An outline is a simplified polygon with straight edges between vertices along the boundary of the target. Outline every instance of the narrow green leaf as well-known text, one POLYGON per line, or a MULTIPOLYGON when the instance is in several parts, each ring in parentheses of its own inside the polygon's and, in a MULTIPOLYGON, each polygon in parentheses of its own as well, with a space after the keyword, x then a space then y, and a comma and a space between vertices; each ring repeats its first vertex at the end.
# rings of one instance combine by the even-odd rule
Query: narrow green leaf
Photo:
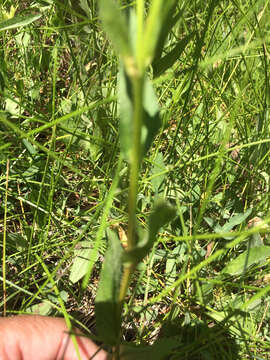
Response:
POLYGON ((162 53, 168 36, 172 30, 172 29, 176 24, 182 16, 183 12, 183 9, 177 13, 176 14, 176 9, 178 4, 178 0, 168 0, 170 1, 166 1, 166 3, 163 9, 162 14, 163 15, 162 20, 162 26, 157 44, 156 45, 154 60, 152 61, 156 61, 161 58, 162 53))
POLYGON ((32 313, 36 315, 49 316, 53 309, 52 304, 51 304, 48 302, 41 302, 34 305, 33 305, 26 309, 27 311, 27 313, 32 313))
POLYGON ((151 248, 153 244, 160 229, 161 228, 174 218, 176 214, 175 208, 173 207, 167 202, 163 200, 159 200, 155 205, 153 211, 150 216, 149 221, 149 236, 148 243, 151 248))
POLYGON ((206 314, 210 317, 219 323, 226 324, 226 328, 228 328, 232 334, 234 334, 238 336, 242 336, 244 331, 244 333, 249 332, 248 328, 252 323, 252 321, 247 321, 246 318, 246 314, 245 314, 241 311, 237 309, 235 309, 233 313, 234 314, 232 317, 232 312, 225 311, 221 311, 213 310, 215 311, 210 311, 206 314))
POLYGON ((155 49, 158 42, 159 36, 163 25, 161 19, 162 19, 163 5, 163 0, 156 0, 152 1, 146 23, 145 28, 145 32, 144 41, 142 45, 144 50, 143 55, 144 65, 147 66, 150 64, 154 56, 155 49))
POLYGON ((151 346, 143 345, 122 345, 120 351, 121 355, 121 359, 126 360, 136 360, 134 359, 147 360, 151 359, 160 360, 167 359, 173 349, 177 348, 179 345, 179 340, 174 338, 166 338, 159 340, 151 346))
POLYGON ((166 261, 165 273, 166 277, 166 286, 170 286, 176 279, 177 274, 176 269, 176 265, 177 263, 175 259, 169 258, 166 261))
POLYGON ((83 10, 85 14, 89 17, 91 16, 91 9, 87 1, 88 0, 82 0, 76 1, 78 0, 74 1, 73 0, 73 4, 75 4, 83 10))
POLYGON ((111 0, 100 0, 100 6, 99 4, 100 13, 100 17, 102 21, 104 29, 112 42, 115 48, 118 53, 125 57, 127 56, 131 56, 132 54, 128 32, 128 25, 126 20, 115 1, 111 0))
POLYGON ((0 151, 3 152, 3 150, 4 150, 11 146, 13 144, 11 143, 7 143, 5 144, 0 146, 0 151))
MULTIPOLYGON (((16 249, 20 251, 27 249, 28 245, 28 244, 24 237, 17 233, 8 233, 6 234, 7 240, 7 245, 11 247, 12 249, 16 249)), ((0 240, 2 243, 3 239, 3 234, 0 234, 0 240)))
POLYGON ((25 26, 35 21, 41 17, 43 15, 39 14, 34 14, 36 15, 18 16, 16 16, 10 19, 0 23, 0 31, 8 30, 9 29, 13 29, 19 27, 25 26))
POLYGON ((249 245, 251 248, 256 247, 258 247, 264 245, 263 239, 262 238, 260 234, 258 233, 254 233, 256 234, 252 234, 251 239, 249 241, 249 245))
POLYGON ((222 273, 231 275, 233 276, 243 274, 250 266, 255 265, 266 260, 266 258, 270 256, 270 247, 268 246, 260 246, 258 247, 250 248, 229 263, 222 271, 222 273))
POLYGON ((230 218, 230 219, 222 228, 222 232, 227 232, 234 228, 236 226, 244 222, 248 217, 251 214, 252 210, 251 208, 247 210, 243 213, 240 213, 230 218))
POLYGON ((122 263, 121 259, 123 250, 119 239, 115 232, 109 229, 108 228, 107 233, 109 243, 100 277, 100 280, 95 302, 97 330, 99 335, 106 344, 115 345, 119 336, 120 326, 120 319, 117 311, 118 307, 120 283, 122 271, 122 263))
MULTIPOLYGON (((213 221, 213 219, 206 217, 204 217, 204 219, 208 224, 211 228, 213 228, 216 233, 227 233, 232 230, 235 226, 239 225, 245 221, 251 213, 252 211, 251 207, 250 209, 247 209, 244 213, 240 213, 231 217, 223 226, 221 226, 213 221)), ((232 238, 227 236, 226 237, 221 236, 225 239, 229 240, 232 238)))
POLYGON ((116 100, 115 97, 111 97, 95 101, 84 107, 80 107, 76 110, 62 116, 47 123, 28 132, 26 137, 28 138, 49 128, 53 128, 53 126, 60 124, 64 124, 68 121, 72 121, 71 119, 76 117, 79 116, 84 113, 95 109, 105 104, 110 103, 116 100))
POLYGON ((152 65, 153 69, 153 77, 157 77, 161 75, 167 70, 174 65, 174 63, 178 60, 188 44, 193 37, 195 33, 191 33, 176 44, 175 46, 168 54, 161 58, 159 58, 153 61, 152 65))
MULTIPOLYGON (((132 84, 125 72, 123 64, 120 63, 118 79, 118 100, 119 106, 120 128, 120 141, 121 149, 126 159, 130 160, 131 143, 130 140, 132 136, 133 126, 133 120, 134 106, 132 96, 132 84)), ((143 102, 144 114, 142 130, 142 139, 143 155, 145 155, 149 149, 161 125, 161 122, 159 114, 159 107, 156 95, 154 89, 150 80, 146 76, 144 84, 144 93, 143 102)))
POLYGON ((175 209, 170 205, 166 202, 162 200, 157 201, 151 214, 149 218, 149 228, 148 235, 143 238, 141 238, 139 242, 137 247, 133 250, 127 251, 123 254, 123 262, 129 262, 138 263, 149 253, 153 246, 158 234, 159 230, 171 220, 173 219, 176 214, 175 209))
POLYGON ((245 295, 239 294, 238 293, 230 304, 229 304, 232 308, 241 310, 244 308, 246 309, 244 310, 251 312, 258 311, 258 307, 260 307, 262 303, 262 299, 260 298, 250 302, 248 304, 245 308, 245 305, 243 304, 246 304, 248 299, 247 298, 246 293, 245 295))
MULTIPOLYGON (((89 263, 90 256, 93 251, 92 247, 89 241, 82 241, 77 244, 77 245, 74 251, 74 258, 72 266, 70 272, 69 280, 73 283, 75 283, 79 281, 87 272, 89 263)), ((98 253, 96 253, 95 252, 93 261, 96 262, 98 258, 98 253)))
POLYGON ((144 115, 142 131, 142 143, 144 151, 143 152, 144 156, 148 152, 154 140, 156 135, 161 127, 160 110, 154 88, 149 78, 147 77, 145 78, 144 87, 143 99, 144 115))
POLYGON ((118 108, 120 120, 119 126, 119 130, 120 142, 121 151, 126 159, 130 159, 131 143, 130 139, 132 135, 133 113, 132 91, 131 87, 131 83, 127 77, 126 73, 125 73, 123 64, 120 62, 118 77, 118 108))
POLYGON ((26 148, 30 154, 30 155, 34 155, 38 152, 37 151, 33 145, 26 139, 23 139, 22 141, 26 148))
POLYGON ((163 155, 161 151, 159 151, 154 161, 154 164, 152 170, 152 175, 151 181, 153 189, 154 190, 156 194, 160 191, 160 188, 163 183, 165 179, 165 175, 166 167, 163 159, 163 155))

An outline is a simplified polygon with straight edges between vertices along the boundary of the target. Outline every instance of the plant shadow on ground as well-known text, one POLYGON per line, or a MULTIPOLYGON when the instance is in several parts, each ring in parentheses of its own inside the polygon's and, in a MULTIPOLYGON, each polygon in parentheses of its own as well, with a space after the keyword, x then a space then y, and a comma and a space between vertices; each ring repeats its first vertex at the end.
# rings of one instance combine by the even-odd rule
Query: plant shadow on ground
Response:
MULTIPOLYGON (((240 354, 240 349, 234 337, 231 335, 227 325, 225 324, 228 318, 218 324, 209 318, 202 320, 198 318, 191 320, 189 324, 183 324, 187 319, 182 316, 172 319, 168 319, 162 323, 158 333, 150 327, 145 327, 142 333, 147 334, 153 332, 153 338, 150 345, 142 339, 134 341, 137 335, 135 329, 124 325, 123 334, 124 341, 121 346, 121 359, 126 360, 140 359, 141 360, 148 360, 152 359, 159 360, 176 360, 180 359, 195 360, 213 360, 217 359, 224 360, 234 360, 241 359, 240 354)), ((94 317, 92 317, 89 327, 92 334, 98 338, 98 331, 95 325, 94 317)), ((110 348, 97 340, 97 344, 106 349, 110 352, 110 348)), ((75 318, 81 317, 82 314, 76 314, 75 318)), ((102 306, 109 305, 103 303, 102 306)))
MULTIPOLYGON (((240 359, 239 353, 240 349, 235 340, 230 334, 226 326, 212 322, 209 323, 198 320, 187 325, 182 325, 184 319, 178 318, 172 321, 170 320, 165 321, 162 325, 156 341, 150 346, 140 346, 134 347, 134 354, 141 359, 158 359, 163 360, 167 359, 174 360, 182 359, 195 360, 203 360, 220 359, 224 360, 235 359, 240 359)), ((132 345, 126 354, 131 353, 125 358, 132 359, 132 345)))
POLYGON ((180 319, 171 320, 165 321, 160 330, 160 339, 167 339, 173 336, 177 338, 179 342, 179 344, 168 358, 169 359, 207 360, 216 359, 228 360, 231 359, 240 359, 239 354, 240 349, 235 340, 231 335, 227 327, 221 324, 217 324, 212 321, 208 322, 200 320, 197 320, 191 324, 180 326, 180 319))

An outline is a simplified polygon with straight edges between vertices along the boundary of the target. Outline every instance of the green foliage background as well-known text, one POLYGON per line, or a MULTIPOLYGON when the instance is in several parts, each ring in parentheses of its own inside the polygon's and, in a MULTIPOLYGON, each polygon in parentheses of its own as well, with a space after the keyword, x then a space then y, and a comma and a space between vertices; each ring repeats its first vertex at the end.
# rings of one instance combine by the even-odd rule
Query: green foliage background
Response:
MULTIPOLYGON (((228 1, 214 0, 209 3, 198 1, 164 1, 160 22, 162 36, 152 51, 151 65, 147 67, 147 76, 156 93, 160 111, 160 128, 151 147, 146 142, 139 180, 136 213, 139 232, 144 233, 148 228, 148 221, 155 200, 162 199, 176 209, 176 217, 158 231, 158 237, 150 253, 137 267, 123 307, 121 358, 153 356, 157 359, 268 359, 270 346, 269 321, 269 164, 270 123, 269 116, 269 1, 251 0, 228 1), (166 16, 166 5, 173 4, 173 11, 166 16)), ((0 303, 4 314, 31 313, 66 316, 83 328, 92 339, 103 341, 102 335, 96 331, 94 302, 106 249, 116 234, 125 249, 128 229, 128 204, 129 168, 128 157, 120 158, 119 125, 121 116, 119 106, 129 106, 128 83, 124 83, 124 95, 119 94, 119 69, 119 52, 125 47, 124 56, 135 49, 126 48, 109 27, 104 32, 98 10, 98 1, 90 0, 70 1, 48 0, 17 1, 0 0, 0 232, 2 263, 0 277, 2 285, 0 303), (86 274, 90 280, 83 287, 83 280, 86 274)), ((130 20, 137 1, 116 1, 124 18, 130 20)), ((127 124, 124 134, 128 146, 132 133, 127 124)), ((150 102, 146 100, 143 108, 152 110, 150 102)), ((146 5, 144 16, 148 14, 150 1, 146 5)), ((130 32, 123 28, 124 38, 130 32)), ((142 35, 142 41, 150 41, 142 35)))

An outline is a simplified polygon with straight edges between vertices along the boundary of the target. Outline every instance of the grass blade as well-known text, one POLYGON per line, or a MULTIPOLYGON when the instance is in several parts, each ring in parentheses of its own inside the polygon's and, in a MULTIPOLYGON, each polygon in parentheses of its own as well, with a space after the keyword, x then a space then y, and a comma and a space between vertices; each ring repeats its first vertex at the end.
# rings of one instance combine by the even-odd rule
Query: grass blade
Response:
POLYGON ((42 15, 43 14, 34 14, 36 15, 20 16, 16 16, 10 19, 0 23, 0 31, 2 31, 12 29, 19 27, 22 27, 28 25, 33 22, 39 19, 42 15))
POLYGON ((195 33, 190 33, 192 34, 189 34, 175 45, 175 46, 168 54, 161 58, 156 59, 152 64, 153 68, 153 73, 154 77, 157 77, 161 75, 167 70, 172 67, 177 60, 178 60, 188 44, 193 37, 195 33))
POLYGON ((231 275, 232 276, 236 276, 242 274, 251 266, 257 264, 266 260, 266 258, 270 256, 270 247, 268 246, 257 246, 259 247, 255 247, 248 249, 243 253, 236 258, 231 261, 222 271, 222 273, 231 275))

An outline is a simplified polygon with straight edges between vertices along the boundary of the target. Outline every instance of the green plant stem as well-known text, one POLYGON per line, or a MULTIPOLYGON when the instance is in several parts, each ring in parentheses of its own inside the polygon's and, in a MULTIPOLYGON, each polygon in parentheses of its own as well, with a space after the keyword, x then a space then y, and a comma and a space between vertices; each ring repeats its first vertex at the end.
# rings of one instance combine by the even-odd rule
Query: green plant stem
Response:
POLYGON ((138 187, 138 181, 140 168, 141 156, 141 132, 143 113, 143 76, 133 79, 134 110, 134 120, 133 122, 134 126, 132 130, 132 144, 130 158, 130 173, 129 192, 128 215, 128 243, 127 250, 132 250, 136 245, 136 234, 135 230, 136 226, 136 210, 138 187))
MULTIPOLYGON (((131 277, 137 265, 134 263, 124 268, 123 276, 122 276, 120 288, 119 293, 119 298, 117 314, 117 318, 119 319, 119 323, 121 323, 121 316, 125 297, 127 292, 131 277)), ((120 338, 121 332, 120 330, 119 335, 118 342, 115 349, 113 356, 113 360, 118 360, 119 358, 120 344, 120 338)))
MULTIPOLYGON (((136 264, 130 264, 129 266, 124 268, 123 276, 122 276, 119 293, 119 299, 117 311, 117 318, 119 322, 120 325, 121 323, 121 319, 123 306, 125 298, 127 292, 131 277, 136 267, 136 264)), ((112 360, 118 360, 119 358, 120 347, 121 339, 121 327, 120 329, 118 339, 118 341, 115 347, 112 360)))
MULTIPOLYGON (((143 115, 143 92, 144 76, 140 76, 133 79, 132 83, 133 87, 134 109, 134 114, 132 134, 132 151, 130 155, 130 173, 129 192, 128 215, 128 241, 127 250, 131 250, 135 248, 137 243, 136 234, 136 211, 138 187, 138 181, 140 168, 142 148, 141 147, 141 131, 143 115)), ((136 267, 137 263, 133 263, 125 267, 121 281, 119 293, 119 298, 117 314, 117 318, 119 319, 119 324, 121 321, 121 316, 124 302, 130 281, 132 275, 136 267)), ((114 359, 118 359, 119 355, 120 333, 119 336, 119 341, 116 348, 114 359)))
POLYGON ((136 264, 132 264, 127 267, 125 267, 123 274, 119 295, 120 302, 119 302, 121 310, 122 310, 123 303, 129 284, 131 277, 136 267, 136 264))

